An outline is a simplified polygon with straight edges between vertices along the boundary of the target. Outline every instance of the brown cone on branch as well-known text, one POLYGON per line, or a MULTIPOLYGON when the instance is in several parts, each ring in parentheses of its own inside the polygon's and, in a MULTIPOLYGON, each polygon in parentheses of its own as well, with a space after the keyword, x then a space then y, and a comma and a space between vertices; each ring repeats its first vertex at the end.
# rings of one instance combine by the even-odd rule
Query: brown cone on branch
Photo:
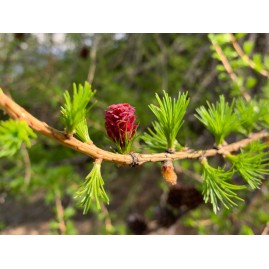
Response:
POLYGON ((173 207, 174 208, 186 207, 189 209, 193 209, 197 207, 201 204, 203 203, 203 198, 202 194, 199 190, 192 186, 186 186, 178 185, 179 184, 172 186, 169 191, 167 197, 167 204, 173 207))
POLYGON ((129 229, 132 233, 136 235, 140 235, 145 234, 148 227, 147 228, 147 223, 144 217, 137 213, 134 213, 129 215, 127 221, 127 225, 129 229))
POLYGON ((163 161, 161 170, 163 177, 167 183, 171 185, 175 185, 177 182, 177 176, 174 170, 174 167, 172 161, 163 161))

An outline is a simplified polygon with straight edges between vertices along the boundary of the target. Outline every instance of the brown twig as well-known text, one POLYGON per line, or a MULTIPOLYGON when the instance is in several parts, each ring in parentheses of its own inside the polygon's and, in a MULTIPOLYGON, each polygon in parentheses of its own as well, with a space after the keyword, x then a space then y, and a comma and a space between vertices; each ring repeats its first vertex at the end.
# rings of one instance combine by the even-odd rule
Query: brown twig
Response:
MULTIPOLYGON (((231 79, 234 83, 238 84, 238 78, 234 71, 233 70, 227 58, 221 48, 216 42, 212 41, 211 40, 213 47, 218 55, 226 71, 231 79)), ((243 89, 241 92, 242 96, 248 101, 251 99, 250 95, 243 89)))
POLYGON ((264 69, 260 70, 257 69, 257 65, 250 59, 248 55, 246 55, 238 43, 234 35, 232 34, 228 34, 230 41, 232 44, 237 53, 248 66, 256 71, 262 75, 268 78, 269 78, 269 73, 268 71, 264 69))
POLYGON ((202 176, 190 170, 178 165, 175 165, 175 171, 180 174, 180 173, 184 174, 189 177, 199 182, 200 182, 204 181, 202 180, 202 176))
POLYGON ((166 53, 167 49, 163 41, 160 36, 160 34, 155 34, 157 35, 154 35, 158 45, 160 49, 161 54, 160 63, 162 78, 162 87, 163 89, 167 89, 168 87, 168 80, 167 63, 168 59, 166 53))
POLYGON ((59 230, 61 235, 65 235, 66 233, 66 225, 64 219, 64 211, 62 203, 59 192, 56 191, 55 194, 55 199, 56 211, 57 217, 59 224, 59 230))
POLYGON ((265 227, 262 232, 262 235, 268 235, 269 233, 269 223, 268 221, 265 227))
POLYGON ((25 186, 28 186, 30 182, 31 176, 31 163, 28 151, 25 144, 22 144, 21 149, 22 154, 24 162, 25 168, 25 174, 24 178, 25 186))
POLYGON ((132 165, 133 163, 134 155, 136 158, 136 164, 140 165, 147 162, 158 162, 172 160, 193 159, 197 159, 201 157, 209 157, 217 155, 222 155, 227 153, 236 151, 246 146, 252 142, 269 136, 268 131, 261 131, 237 142, 225 145, 218 149, 198 150, 194 150, 186 148, 178 152, 172 153, 142 154, 136 153, 132 153, 133 157, 129 154, 119 154, 110 152, 99 148, 92 143, 84 143, 73 137, 67 137, 63 131, 56 130, 45 123, 40 121, 24 109, 2 92, 0 90, 0 107, 9 114, 10 117, 17 120, 25 120, 32 129, 48 137, 55 140, 65 146, 82 153, 95 159, 100 159, 117 163, 123 165, 132 165))
POLYGON ((87 80, 91 85, 94 78, 96 67, 96 62, 97 48, 99 44, 99 35, 95 34, 93 37, 93 39, 90 53, 90 57, 91 63, 90 61, 90 66, 87 78, 87 80))
POLYGON ((237 83, 237 77, 232 68, 227 58, 224 54, 224 53, 221 48, 216 42, 212 42, 212 44, 222 63, 226 71, 229 75, 232 81, 235 81, 233 82, 237 83))

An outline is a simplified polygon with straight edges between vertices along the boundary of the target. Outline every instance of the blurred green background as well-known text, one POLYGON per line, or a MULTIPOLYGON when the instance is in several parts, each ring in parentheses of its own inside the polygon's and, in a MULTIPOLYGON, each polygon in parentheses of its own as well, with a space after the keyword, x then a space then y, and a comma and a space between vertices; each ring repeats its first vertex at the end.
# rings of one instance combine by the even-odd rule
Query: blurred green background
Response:
MULTIPOLYGON (((95 144, 103 149, 110 150, 111 145, 105 134, 104 121, 104 110, 111 104, 128 102, 135 107, 140 134, 147 130, 154 118, 148 107, 149 103, 155 103, 155 93, 160 93, 165 89, 171 96, 177 96, 178 91, 188 91, 191 100, 179 138, 180 144, 197 149, 204 149, 213 147, 214 139, 194 117, 195 109, 208 101, 215 102, 220 94, 224 94, 228 100, 240 95, 243 88, 250 96, 260 97, 269 96, 268 78, 260 74, 260 70, 269 70, 269 34, 239 34, 235 35, 239 44, 256 65, 254 69, 247 65, 238 55, 225 34, 214 35, 200 34, 18 34, 0 34, 0 87, 18 103, 39 119, 58 129, 63 129, 63 124, 60 119, 60 107, 63 103, 63 94, 65 90, 71 91, 73 82, 83 83, 88 80, 97 91, 95 98, 97 102, 89 115, 90 135, 95 144), (232 81, 213 46, 211 41, 216 41, 237 77, 236 81, 232 81)), ((179 179, 179 184, 171 190, 163 180, 160 171, 160 164, 146 164, 140 167, 119 167, 110 163, 104 163, 102 170, 106 190, 110 198, 110 205, 102 207, 100 212, 94 205, 88 214, 84 216, 73 197, 79 185, 90 171, 92 160, 39 135, 31 149, 22 148, 13 158, 0 158, 0 234, 261 234, 269 218, 269 180, 264 181, 259 190, 242 192, 245 202, 230 210, 222 209, 216 216, 209 205, 205 205, 201 199, 200 166, 198 161, 176 161, 175 165, 179 179)), ((148 152, 142 142, 137 139, 134 145, 135 151, 148 152)), ((1 110, 0 120, 8 119, 1 110)), ((211 161, 216 164, 222 161, 217 158, 211 161)), ((234 141, 239 137, 231 136, 229 141, 234 141)))

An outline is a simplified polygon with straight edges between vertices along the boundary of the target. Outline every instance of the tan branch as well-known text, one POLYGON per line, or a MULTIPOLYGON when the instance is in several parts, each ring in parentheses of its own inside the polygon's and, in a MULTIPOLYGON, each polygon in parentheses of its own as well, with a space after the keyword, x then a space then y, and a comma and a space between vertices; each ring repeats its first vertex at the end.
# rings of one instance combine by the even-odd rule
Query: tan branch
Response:
POLYGON ((59 230, 61 235, 65 235, 66 233, 66 226, 64 218, 64 210, 61 199, 60 195, 58 191, 55 191, 55 202, 57 218, 59 223, 59 230))
MULTIPOLYGON (((213 48, 214 48, 220 59, 224 67, 230 78, 234 83, 238 84, 238 78, 234 71, 233 70, 227 58, 221 48, 217 43, 212 41, 213 48)), ((242 96, 247 100, 247 101, 251 99, 250 95, 243 89, 241 91, 242 96)))
POLYGON ((262 232, 262 235, 268 235, 269 233, 269 223, 268 221, 265 227, 262 232))
POLYGON ((31 161, 29 156, 28 151, 25 144, 22 144, 21 149, 22 154, 25 166, 25 178, 24 176, 25 187, 29 185, 31 177, 31 161))
POLYGON ((246 146, 252 142, 269 136, 268 132, 263 131, 253 134, 249 137, 234 143, 226 145, 218 149, 198 150, 196 151, 191 149, 185 148, 181 151, 173 153, 141 154, 140 153, 122 154, 113 153, 99 148, 92 143, 91 144, 82 142, 73 137, 68 138, 64 132, 55 129, 37 119, 2 92, 0 90, 0 106, 11 118, 19 120, 25 120, 32 129, 60 143, 65 146, 82 153, 95 159, 100 159, 117 163, 123 165, 133 165, 135 164, 140 165, 147 162, 158 162, 170 160, 193 159, 197 159, 201 157, 207 157, 214 156, 218 154, 222 155, 227 153, 236 151, 246 146))
POLYGON ((229 75, 232 81, 236 83, 238 79, 231 66, 227 58, 221 48, 217 43, 213 42, 212 43, 212 44, 222 63, 226 71, 229 75))
POLYGON ((99 35, 97 34, 96 33, 93 37, 93 39, 90 54, 90 66, 87 78, 87 81, 90 83, 88 84, 92 84, 94 77, 96 68, 96 64, 97 48, 99 44, 99 35))
POLYGON ((248 66, 256 71, 262 75, 268 78, 269 78, 269 73, 266 69, 258 70, 257 65, 250 59, 248 55, 246 55, 238 43, 234 35, 232 34, 228 34, 231 42, 233 46, 237 53, 248 66))

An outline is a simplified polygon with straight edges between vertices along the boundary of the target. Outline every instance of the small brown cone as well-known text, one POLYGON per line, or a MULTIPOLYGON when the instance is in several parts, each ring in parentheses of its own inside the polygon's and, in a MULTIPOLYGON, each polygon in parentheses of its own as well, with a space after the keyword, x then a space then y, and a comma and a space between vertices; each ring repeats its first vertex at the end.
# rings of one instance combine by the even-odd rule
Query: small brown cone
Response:
POLYGON ((161 169, 163 177, 167 183, 171 185, 175 185, 177 182, 177 176, 174 170, 174 167, 172 161, 164 161, 161 169))

